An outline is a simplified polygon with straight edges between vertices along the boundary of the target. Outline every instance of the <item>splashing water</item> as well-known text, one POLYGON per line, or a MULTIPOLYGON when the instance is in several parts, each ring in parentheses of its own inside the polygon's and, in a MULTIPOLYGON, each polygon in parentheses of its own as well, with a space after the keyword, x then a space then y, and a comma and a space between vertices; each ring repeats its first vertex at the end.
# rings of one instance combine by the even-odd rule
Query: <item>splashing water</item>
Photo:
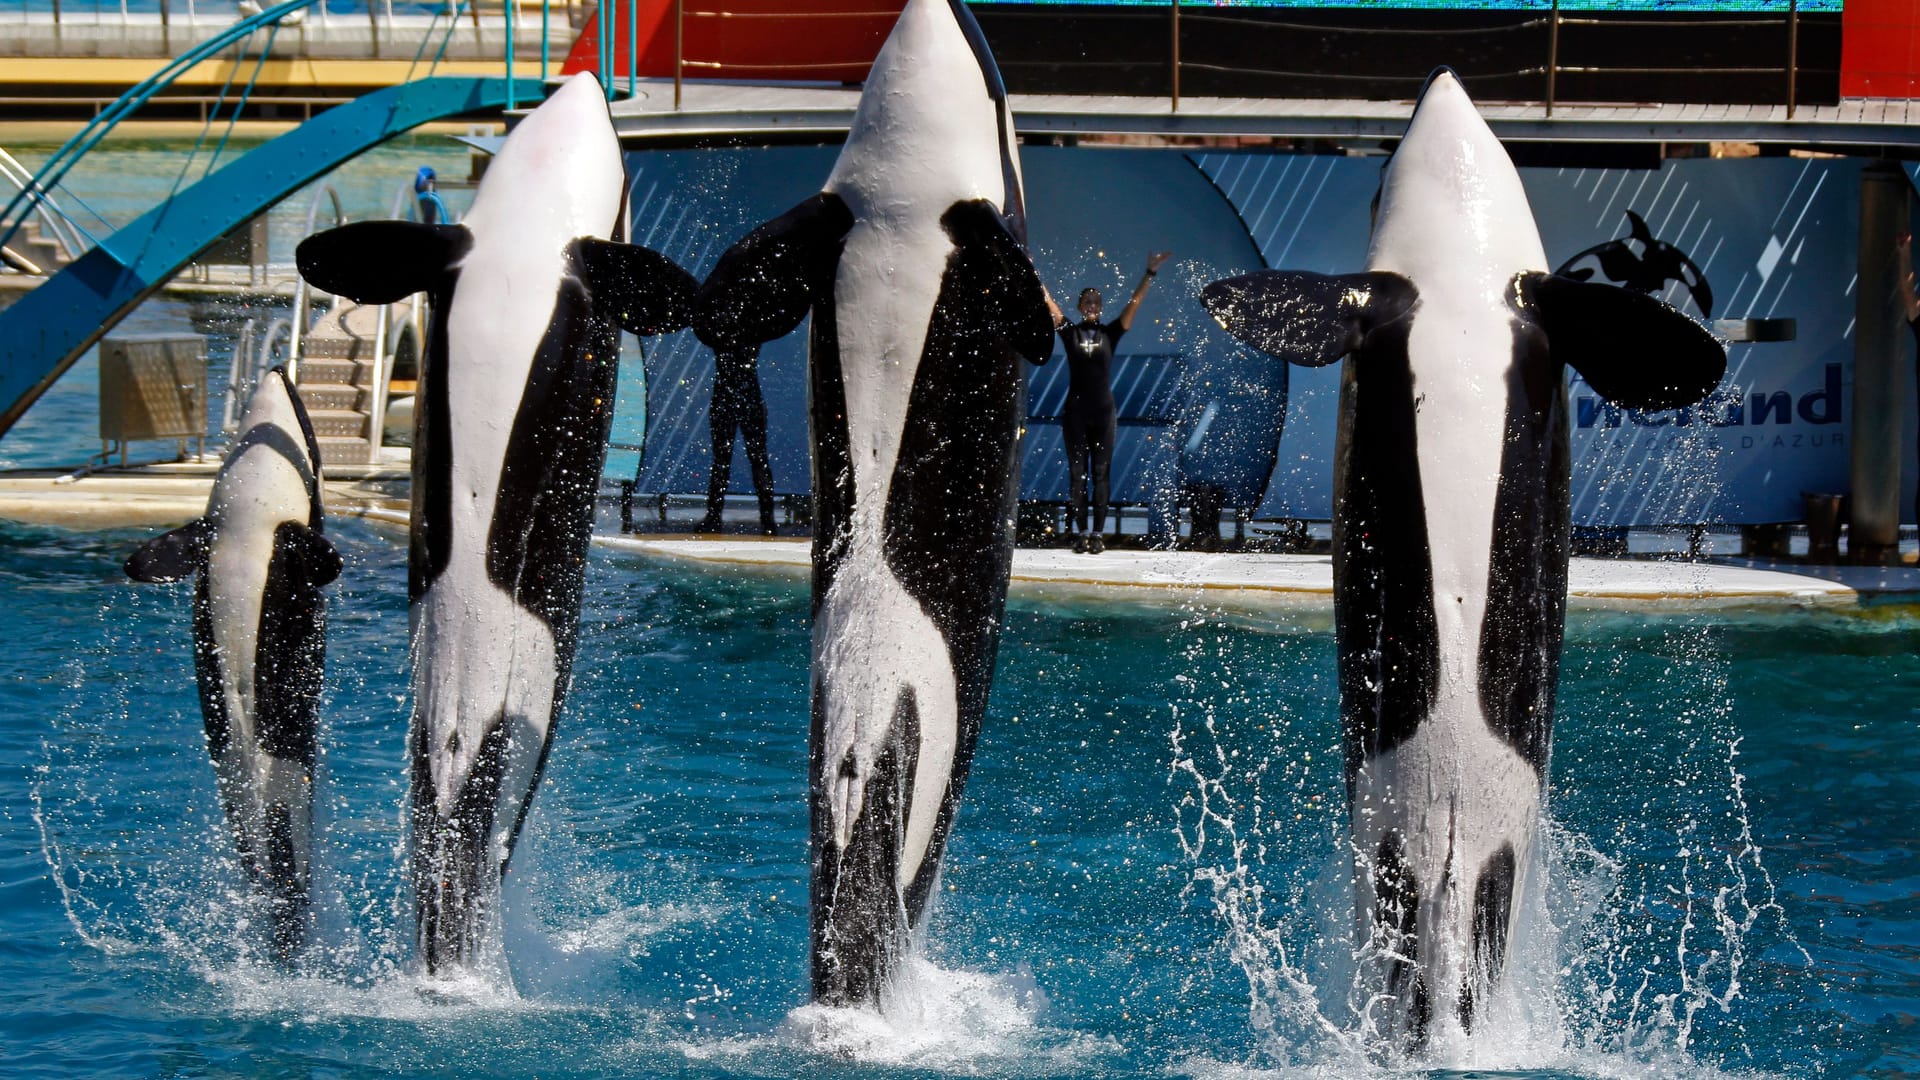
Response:
POLYGON ((1812 958, 1795 939, 1754 835, 1724 659, 1708 623, 1664 629, 1634 652, 1610 655, 1575 637, 1568 663, 1584 669, 1570 683, 1607 687, 1597 700, 1562 700, 1561 738, 1577 748, 1557 759, 1538 868, 1517 892, 1523 911, 1504 977, 1471 1041, 1441 1037, 1405 1058, 1373 1024, 1379 990, 1365 974, 1378 945, 1354 941, 1344 798, 1315 773, 1339 774, 1338 745, 1312 751, 1313 726, 1286 692, 1256 708, 1243 640, 1222 632, 1218 614, 1191 608, 1181 625, 1183 665, 1170 735, 1176 837, 1189 866, 1188 893, 1204 896, 1223 929, 1228 953, 1248 984, 1248 1020, 1260 1038, 1256 1065, 1366 1073, 1381 1069, 1571 1069, 1594 1075, 1699 1074, 1754 1064, 1739 1019, 1755 956, 1766 950, 1789 967, 1812 968, 1812 958), (1595 801, 1606 803, 1610 834, 1597 840, 1567 819, 1570 806, 1584 824, 1595 801), (1582 775, 1585 767, 1607 762, 1640 770, 1634 778, 1582 775), (1613 805, 1605 794, 1635 792, 1639 805, 1613 805), (1590 679, 1596 665, 1609 666, 1613 678, 1590 679), (1651 661, 1661 668, 1651 684, 1641 670, 1651 661), (1622 753, 1623 739, 1644 752, 1622 753))

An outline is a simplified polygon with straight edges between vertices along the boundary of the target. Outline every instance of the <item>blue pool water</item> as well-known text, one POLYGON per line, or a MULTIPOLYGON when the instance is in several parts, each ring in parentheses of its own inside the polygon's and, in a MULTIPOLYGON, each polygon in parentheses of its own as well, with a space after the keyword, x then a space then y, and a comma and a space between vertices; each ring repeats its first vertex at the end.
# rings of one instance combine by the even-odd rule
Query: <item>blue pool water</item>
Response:
POLYGON ((1770 615, 1581 613, 1571 617, 1552 781, 1548 868, 1487 1039, 1411 1062, 1382 1057, 1354 1016, 1330 618, 1326 612, 1014 600, 1002 644, 1001 673, 923 952, 901 1000, 886 1017, 806 1008, 806 586, 794 580, 711 576, 600 557, 591 564, 576 685, 508 888, 507 975, 434 985, 411 972, 400 877, 406 629, 403 544, 354 521, 336 526, 349 568, 333 590, 324 744, 321 952, 296 976, 253 960, 241 878, 227 856, 191 675, 186 587, 134 587, 117 568, 140 534, 78 534, 0 525, 0 590, 6 598, 0 696, 0 1060, 17 1076, 814 1076, 1905 1075, 1920 1069, 1920 757, 1919 620, 1911 609, 1770 615))

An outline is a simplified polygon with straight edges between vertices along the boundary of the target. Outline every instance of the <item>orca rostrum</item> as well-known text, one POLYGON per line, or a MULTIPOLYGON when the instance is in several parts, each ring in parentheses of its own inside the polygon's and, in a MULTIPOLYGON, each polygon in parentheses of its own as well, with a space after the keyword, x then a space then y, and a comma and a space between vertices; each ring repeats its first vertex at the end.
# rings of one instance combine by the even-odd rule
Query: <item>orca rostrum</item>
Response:
POLYGON ((324 670, 326 612, 321 587, 336 579, 342 567, 340 556, 323 534, 320 457, 310 420, 285 370, 276 366, 253 393, 239 432, 215 477, 205 516, 144 544, 125 563, 126 574, 141 582, 173 582, 195 575, 193 610, 194 657, 208 751, 214 763, 219 795, 241 864, 266 907, 271 949, 281 962, 292 960, 306 940, 309 925, 317 714, 324 670))
POLYGON ((580 73, 516 125, 490 163, 465 220, 457 225, 375 222, 351 224, 308 238, 296 253, 301 272, 313 285, 360 302, 386 303, 426 291, 433 311, 416 412, 409 564, 412 652, 410 875, 420 955, 429 973, 473 966, 499 903, 500 884, 541 775, 570 679, 590 533, 613 414, 621 329, 644 337, 687 326, 696 282, 667 257, 617 240, 626 195, 622 156, 599 83, 580 73))
POLYGON ((1203 300, 1222 325, 1246 343, 1293 362, 1319 366, 1344 357, 1335 461, 1333 549, 1338 667, 1359 932, 1372 972, 1373 1024, 1417 1045, 1441 1025, 1468 1033, 1504 968, 1542 818, 1566 596, 1569 520, 1568 368, 1616 403, 1640 409, 1676 408, 1703 399, 1725 372, 1725 350, 1701 325, 1656 299, 1615 287, 1552 276, 1520 177, 1451 70, 1430 78, 1404 137, 1383 172, 1366 271, 1343 276, 1265 270, 1208 285, 1203 300))
POLYGON ((1010 566, 1025 379, 1020 357, 1040 362, 1052 348, 1052 322, 1026 244, 1023 200, 1013 127, 999 71, 962 0, 909 0, 873 65, 843 149, 821 193, 753 231, 723 255, 696 300, 695 332, 717 349, 787 334, 811 311, 809 363, 814 515, 810 689, 811 926, 813 998, 832 1005, 875 1005, 925 915, 978 737, 992 679, 1010 566))

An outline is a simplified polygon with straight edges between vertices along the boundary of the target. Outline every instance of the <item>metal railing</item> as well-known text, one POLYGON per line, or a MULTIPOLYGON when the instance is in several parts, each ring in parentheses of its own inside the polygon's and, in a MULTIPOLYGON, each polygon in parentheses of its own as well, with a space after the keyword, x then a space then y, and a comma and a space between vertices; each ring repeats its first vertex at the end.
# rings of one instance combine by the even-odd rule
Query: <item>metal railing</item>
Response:
MULTIPOLYGON (((1593 14, 1580 7, 1565 11, 1560 0, 1528 0, 1515 10, 1471 12, 1481 16, 1509 16, 1511 20, 1483 19, 1470 26, 1393 27, 1356 11, 1343 21, 1324 8, 1315 13, 1326 17, 1310 20, 1274 10, 1260 16, 1197 0, 1165 0, 1161 5, 1103 11, 1101 19, 1138 22, 1140 39, 1164 32, 1165 44, 1161 60, 1166 98, 1175 113, 1192 86, 1188 74, 1283 78, 1299 84, 1325 86, 1325 96, 1359 96, 1348 88, 1405 86, 1410 97, 1425 82, 1425 70, 1401 76, 1325 70, 1291 70, 1271 63, 1238 64, 1196 55, 1197 33, 1207 31, 1249 35, 1274 43, 1265 55, 1280 57, 1300 53, 1303 40, 1332 38, 1359 41, 1393 35, 1435 38, 1539 36, 1537 61, 1501 71, 1471 71, 1475 78, 1513 81, 1538 79, 1539 100, 1549 117, 1562 102, 1562 76, 1736 76, 1779 79, 1789 118, 1798 108, 1805 70, 1800 53, 1800 19, 1808 0, 1781 0, 1777 10, 1697 18, 1676 14, 1593 14), (1777 28, 1786 38, 1777 63, 1756 62, 1712 67, 1601 66, 1566 62, 1567 50, 1581 46, 1585 32, 1598 29, 1663 30, 1709 26, 1734 31, 1777 28)), ((1072 16, 1072 8, 1002 10, 993 5, 978 9, 1003 25, 1024 22, 1055 23, 1072 16)), ((1033 67, 1144 68, 1149 60, 1103 58, 1080 60, 1050 59, 1033 67)), ((1507 56, 1526 55, 1530 47, 1523 40, 1503 50, 1507 56)))

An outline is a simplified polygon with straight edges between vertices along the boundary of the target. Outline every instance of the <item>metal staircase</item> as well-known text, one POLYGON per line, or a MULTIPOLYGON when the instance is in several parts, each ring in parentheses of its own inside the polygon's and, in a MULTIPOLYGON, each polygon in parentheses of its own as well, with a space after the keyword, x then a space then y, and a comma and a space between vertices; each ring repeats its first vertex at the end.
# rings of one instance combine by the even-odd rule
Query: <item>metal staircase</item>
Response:
POLYGON ((321 319, 302 340, 294 378, 319 440, 322 459, 329 462, 376 461, 386 401, 382 386, 386 377, 388 307, 343 302, 321 319))

